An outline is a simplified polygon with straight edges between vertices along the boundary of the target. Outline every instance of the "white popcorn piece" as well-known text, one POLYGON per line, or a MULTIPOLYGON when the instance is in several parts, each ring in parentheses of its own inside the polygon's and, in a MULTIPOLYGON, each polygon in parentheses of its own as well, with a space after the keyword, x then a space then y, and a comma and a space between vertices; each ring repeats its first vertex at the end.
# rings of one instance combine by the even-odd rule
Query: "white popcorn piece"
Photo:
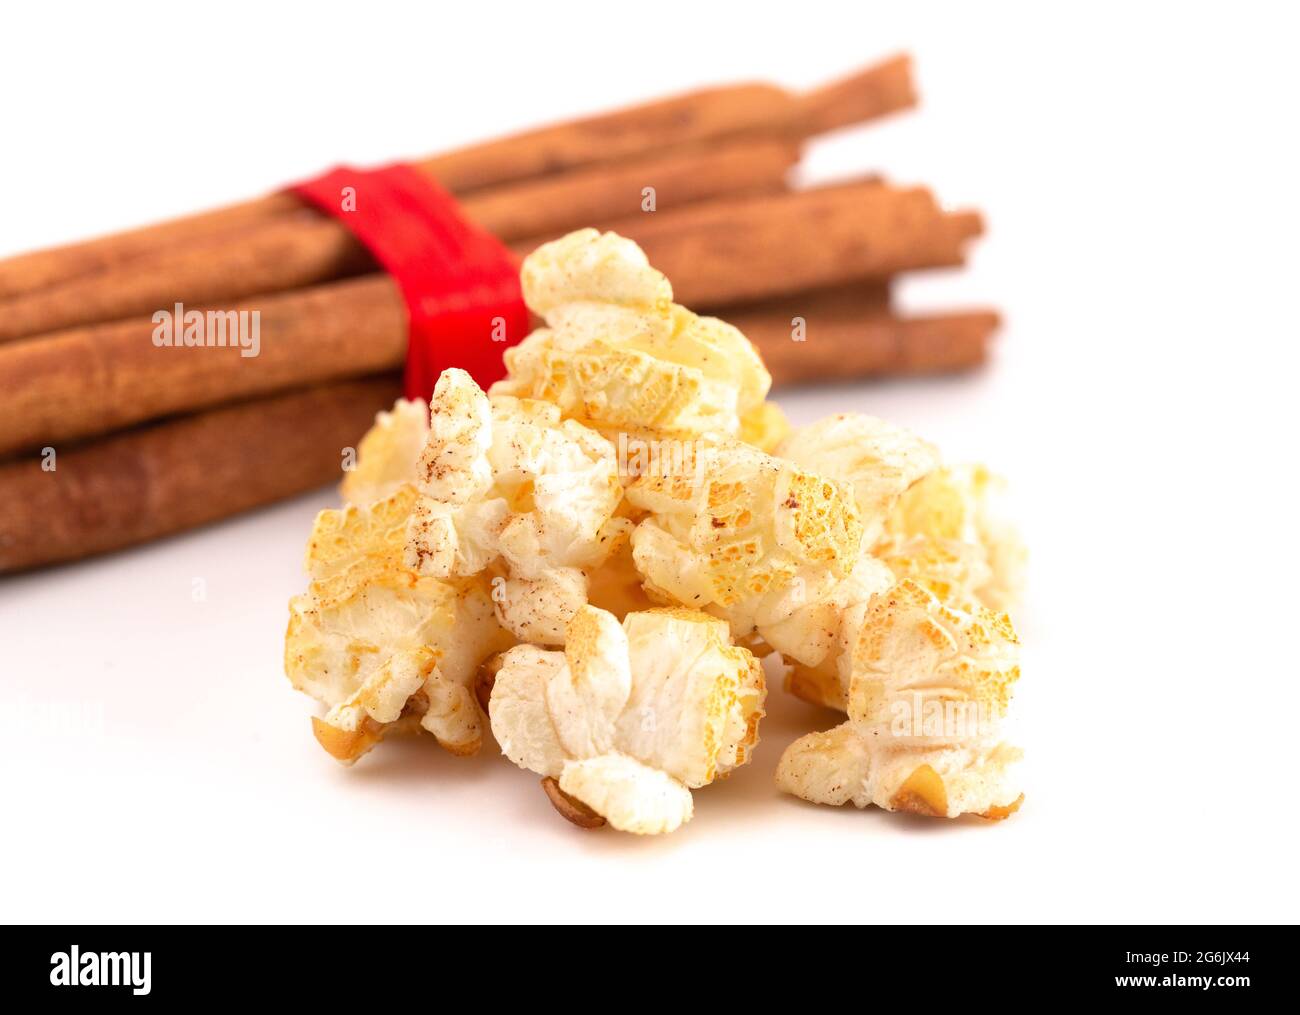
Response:
POLYGON ((761 410, 772 380, 753 346, 737 329, 715 318, 700 317, 672 302, 672 288, 634 243, 614 234, 585 229, 542 246, 525 260, 522 273, 525 301, 547 324, 504 353, 509 377, 493 386, 492 394, 542 399, 557 404, 566 418, 576 419, 612 437, 616 433, 739 434, 744 420, 749 432, 760 439, 778 425, 770 410, 761 410))
POLYGON ((558 782, 558 789, 619 829, 643 835, 673 831, 693 815, 691 789, 700 788, 745 763, 756 741, 765 695, 761 668, 749 651, 731 644, 725 622, 699 612, 677 608, 628 613, 622 624, 609 612, 585 605, 570 624, 563 653, 521 644, 505 653, 489 699, 492 730, 503 751, 516 765, 558 782))
POLYGON ((907 577, 949 605, 969 610, 976 601, 971 590, 987 581, 990 572, 981 546, 953 540, 934 540, 915 536, 898 544, 888 540, 877 546, 878 557, 864 555, 851 578, 839 584, 825 600, 798 611, 778 628, 764 628, 761 633, 785 658, 790 667, 786 677, 786 689, 806 701, 845 711, 850 682, 851 654, 870 598, 907 577))
POLYGON ((1005 818, 1019 807, 1022 797, 1013 777, 1020 750, 1000 741, 1000 728, 1018 672, 1018 640, 1008 617, 977 605, 966 611, 947 604, 917 583, 905 579, 869 600, 852 649, 847 722, 829 732, 811 734, 793 742, 781 757, 776 782, 783 791, 817 803, 867 805, 940 817, 954 817, 969 813, 992 819, 1005 818))
POLYGON ((589 601, 589 580, 583 570, 573 567, 559 567, 543 573, 536 578, 514 577, 497 577, 493 579, 493 598, 499 617, 520 641, 543 645, 563 645, 566 628, 579 609, 589 601))
POLYGON ((847 578, 837 583, 821 598, 799 608, 782 621, 759 628, 758 632, 767 644, 780 653, 788 667, 785 689, 814 704, 846 711, 853 649, 871 597, 890 588, 895 583, 894 575, 883 562, 864 554, 847 578))
POLYGON ((649 513, 632 532, 633 557, 651 592, 693 609, 707 609, 727 619, 737 638, 783 621, 801 608, 824 599, 853 570, 861 550, 861 526, 849 486, 820 477, 736 440, 699 441, 690 469, 637 476, 626 489, 629 503, 649 513))
POLYGON ((560 790, 571 799, 579 801, 617 830, 644 835, 663 834, 674 831, 693 817, 693 798, 689 789, 666 772, 646 765, 624 754, 610 753, 596 757, 567 762, 558 783, 560 790))
POLYGON ((674 299, 670 281, 650 266, 647 257, 637 244, 614 233, 589 228, 578 230, 540 246, 525 258, 521 270, 521 284, 525 301, 530 310, 545 319, 558 309, 577 303, 592 303, 631 307, 652 312, 666 311, 674 299))
POLYGON ((429 430, 429 416, 427 404, 422 400, 399 399, 390 411, 379 412, 375 423, 357 445, 355 466, 346 473, 341 485, 341 493, 347 503, 366 506, 392 496, 401 486, 414 484, 417 463, 426 443, 429 430))
POLYGON ((407 532, 406 565, 419 574, 441 578, 479 574, 497 564, 508 572, 494 599, 500 621, 519 638, 555 645, 579 606, 586 602, 586 577, 581 569, 599 566, 627 539, 632 523, 614 515, 623 496, 613 446, 600 435, 572 420, 561 420, 558 408, 547 403, 501 396, 489 400, 464 370, 450 369, 441 375, 430 403, 431 430, 416 469, 420 495, 407 532))
POLYGON ((882 532, 898 497, 919 479, 940 466, 938 450, 905 429, 871 416, 855 413, 842 413, 798 429, 778 447, 777 454, 808 470, 852 485, 868 546, 873 545, 882 532))
POLYGON ((312 723, 318 741, 335 758, 350 765, 392 729, 425 729, 447 750, 460 755, 476 753, 482 741, 482 721, 470 684, 481 661, 512 642, 496 621, 484 579, 441 580, 417 575, 403 565, 404 532, 418 495, 412 486, 402 486, 393 495, 370 506, 321 511, 317 517, 307 551, 307 569, 312 579, 308 591, 291 599, 285 646, 285 671, 293 685, 326 705, 329 712, 312 723))
MULTIPOLYGON (((885 558, 900 558, 896 572, 906 576, 918 556, 930 558, 927 566, 933 574, 936 557, 956 557, 946 569, 940 569, 939 580, 953 584, 956 598, 974 598, 993 610, 1014 611, 1023 593, 1027 552, 1005 507, 1006 482, 980 464, 942 468, 928 474, 900 496, 890 512, 883 541, 877 552, 885 558), (962 546, 977 548, 973 554, 962 546)), ((916 572, 928 578, 925 567, 916 572)))

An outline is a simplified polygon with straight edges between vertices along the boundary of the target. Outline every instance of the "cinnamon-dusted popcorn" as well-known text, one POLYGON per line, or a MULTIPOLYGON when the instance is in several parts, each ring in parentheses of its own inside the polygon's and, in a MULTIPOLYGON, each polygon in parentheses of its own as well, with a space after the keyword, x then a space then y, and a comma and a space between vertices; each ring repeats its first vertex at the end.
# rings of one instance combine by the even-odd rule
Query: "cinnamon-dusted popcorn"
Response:
POLYGON ((872 546, 882 532, 898 497, 919 479, 940 466, 938 450, 905 429, 871 416, 855 413, 841 413, 799 428, 779 446, 776 453, 802 467, 834 479, 851 483, 861 517, 867 544, 872 546))
POLYGON ((574 567, 557 567, 532 578, 497 576, 492 577, 493 598, 499 619, 521 641, 544 645, 559 645, 563 643, 565 629, 574 615, 589 599, 589 581, 584 571, 574 567))
POLYGON ((849 578, 837 584, 823 599, 797 610, 784 622, 759 629, 766 641, 782 654, 789 666, 785 689, 810 702, 846 712, 851 675, 852 655, 871 597, 889 589, 900 579, 908 578, 951 606, 969 610, 976 601, 969 591, 987 580, 989 572, 981 546, 950 540, 938 541, 916 536, 899 545, 887 544, 877 548, 878 557, 865 554, 849 578))
POLYGON ((420 494, 408 528, 405 563, 418 574, 436 577, 476 575, 499 561, 507 573, 496 576, 494 599, 501 622, 521 639, 557 645, 568 622, 586 599, 586 578, 580 569, 601 564, 627 537, 632 523, 614 516, 622 497, 614 450, 602 436, 571 420, 562 421, 555 405, 503 396, 489 400, 464 370, 445 370, 430 402, 430 433, 416 470, 420 494))
POLYGON ((896 580, 886 563, 864 554, 848 577, 832 586, 823 597, 803 605, 782 621, 759 628, 759 633, 768 645, 780 653, 789 668, 785 678, 786 689, 807 701, 846 711, 853 649, 871 596, 890 589, 896 580))
POLYGON ((1006 817, 1019 806, 1021 795, 1010 772, 1021 752, 1000 741, 999 728, 1007 709, 1013 684, 1019 677, 1018 640, 1008 617, 976 605, 967 611, 944 603, 922 586, 906 579, 869 600, 852 649, 847 722, 831 731, 805 736, 786 749, 778 768, 777 783, 784 791, 819 803, 869 805, 942 817, 971 813, 992 818, 1006 817))
POLYGON ((879 558, 898 579, 908 578, 927 589, 942 601, 964 606, 977 601, 976 590, 986 587, 992 579, 992 572, 985 549, 981 544, 954 539, 940 539, 918 534, 910 536, 887 537, 878 544, 875 551, 879 558))
POLYGON ((346 473, 341 485, 341 493, 349 504, 368 505, 391 496, 402 486, 414 483, 416 464, 425 446, 429 430, 429 406, 421 399, 399 399, 391 410, 378 413, 375 423, 357 445, 355 466, 346 473))
POLYGON ((312 721, 321 746, 340 761, 352 763, 394 727, 426 729, 452 754, 473 754, 481 744, 482 721, 469 685, 481 660, 511 643, 496 621, 483 579, 440 580, 417 575, 402 564, 406 527, 417 497, 414 487, 402 486, 393 495, 370 506, 321 511, 308 544, 306 566, 312 580, 307 592, 293 598, 285 645, 285 670, 293 685, 328 706, 326 717, 312 721))
POLYGON ((885 540, 879 552, 885 556, 915 556, 922 541, 930 541, 931 548, 920 551, 931 554, 961 554, 955 543, 978 547, 981 552, 965 565, 967 593, 994 610, 1013 610, 1023 591, 1026 550, 1005 509, 1006 482, 979 464, 941 468, 925 476, 899 497, 887 520, 885 540))
POLYGON ((526 257, 521 268, 521 284, 525 301, 530 310, 545 319, 561 308, 580 303, 593 303, 642 309, 652 313, 667 312, 673 301, 672 287, 668 279, 650 266, 646 255, 634 242, 611 232, 601 233, 597 229, 588 228, 575 231, 539 247, 526 257))
POLYGON ((341 488, 349 507, 319 515, 308 552, 311 587, 292 600, 285 666, 292 682, 329 708, 313 727, 324 748, 348 764, 390 731, 426 729, 456 754, 478 749, 485 710, 505 756, 536 773, 554 808, 575 825, 653 834, 673 831, 693 815, 692 793, 749 760, 767 694, 756 655, 784 664, 788 691, 847 713, 847 722, 788 745, 776 776, 781 789, 809 800, 943 816, 1006 817, 1020 805, 1012 769, 1021 752, 1003 741, 1000 727, 1018 671, 1016 634, 1001 608, 1018 593, 1024 551, 997 504, 1001 483, 981 467, 943 467, 936 449, 904 429, 859 413, 840 414, 793 431, 779 408, 766 400, 771 379, 752 345, 733 327, 675 305, 671 286, 633 242, 584 229, 537 249, 522 266, 523 296, 546 324, 504 355, 509 374, 486 395, 461 369, 445 370, 429 403, 403 400, 378 416, 341 488))
POLYGON ((796 609, 820 600, 851 573, 861 551, 861 526, 850 488, 809 472, 738 441, 724 439, 696 443, 687 469, 638 475, 627 488, 628 502, 650 514, 637 525, 632 537, 634 560, 650 591, 692 608, 709 609, 728 619, 737 638, 789 617, 796 609))
POLYGON ((855 501, 863 518, 864 541, 883 568, 876 567, 876 587, 863 597, 863 585, 849 586, 793 618, 794 625, 803 620, 828 637, 834 634, 836 650, 816 658, 783 650, 790 665, 786 688, 807 701, 845 709, 849 685, 848 659, 843 649, 852 639, 870 593, 878 591, 881 572, 896 579, 911 579, 951 605, 968 608, 975 603, 998 607, 1009 601, 1020 570, 1019 544, 1012 529, 991 506, 996 482, 985 470, 942 467, 937 450, 908 431, 871 416, 850 413, 833 416, 799 429, 778 448, 781 456, 852 484, 855 501), (1005 570, 1000 574, 993 567, 994 556, 1005 570))
POLYGON ((772 381, 751 343, 735 328, 715 318, 700 317, 673 302, 669 281, 649 265, 642 251, 631 240, 587 228, 542 246, 525 260, 522 272, 524 300, 547 324, 504 353, 509 377, 493 386, 492 393, 543 399, 558 405, 565 417, 577 419, 612 437, 615 433, 667 432, 682 435, 740 432, 742 418, 750 417, 750 430, 775 425, 773 417, 751 417, 762 404, 772 381))
POLYGON ((504 753, 518 765, 558 782, 559 790, 621 830, 647 835, 673 831, 693 815, 691 789, 702 787, 745 762, 756 740, 765 694, 761 668, 749 651, 732 645, 724 622, 694 610, 666 609, 629 613, 621 625, 611 613, 585 605, 571 621, 563 653, 520 645, 507 652, 495 678, 490 701, 491 727, 504 753))

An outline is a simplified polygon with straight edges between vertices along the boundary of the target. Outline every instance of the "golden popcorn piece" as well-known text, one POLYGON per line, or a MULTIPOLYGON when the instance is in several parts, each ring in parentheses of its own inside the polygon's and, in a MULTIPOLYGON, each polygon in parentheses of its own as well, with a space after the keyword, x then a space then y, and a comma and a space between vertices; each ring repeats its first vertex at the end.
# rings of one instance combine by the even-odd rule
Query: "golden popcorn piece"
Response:
POLYGON ((755 743, 766 694, 760 666, 748 650, 732 645, 725 622, 699 612, 676 608, 629 613, 621 625, 611 613, 585 605, 572 620, 562 654, 523 644, 506 652, 492 687, 490 703, 492 730, 505 755, 518 765, 555 782, 545 787, 554 804, 557 793, 608 821, 616 829, 641 834, 668 833, 690 819, 694 809, 690 789, 701 788, 746 762, 755 743))
POLYGON ((402 486, 414 484, 416 465, 425 445, 429 430, 428 405, 422 400, 399 399, 391 410, 378 413, 375 423, 357 445, 355 467, 346 473, 339 489, 347 503, 365 506, 390 497, 402 486))
POLYGON ((878 544, 875 551, 879 558, 898 579, 908 578, 925 588, 943 601, 966 607, 979 600, 974 591, 985 586, 993 579, 985 548, 978 544, 952 539, 935 539, 921 534, 908 537, 887 538, 878 544))
POLYGON ((306 592, 292 598, 285 642, 285 672, 293 686, 322 702, 329 709, 323 718, 313 719, 313 731, 323 749, 349 765, 394 729, 425 729, 450 753, 471 754, 479 750, 482 734, 481 716, 472 696, 471 682, 482 659, 512 643, 495 618, 485 583, 474 579, 444 581, 418 575, 403 565, 406 526, 418 496, 413 486, 402 486, 393 495, 370 506, 321 511, 308 544, 306 566, 312 580, 306 592))
MULTIPOLYGON (((1022 595, 1027 552, 1005 509, 1006 483, 982 465, 943 467, 926 475, 898 498, 888 518, 883 541, 876 551, 887 558, 914 558, 920 555, 960 554, 962 545, 978 548, 978 555, 949 570, 951 577, 965 583, 957 597, 974 598, 993 610, 1014 610, 1022 595)), ((912 565, 903 560, 900 576, 912 565)))
POLYGON ((418 574, 441 578, 478 575, 497 565, 503 573, 492 574, 493 599, 500 622, 520 640, 559 645, 568 622, 587 600, 587 578, 582 569, 600 566, 626 540, 632 523, 615 515, 623 496, 612 444, 573 420, 561 420, 558 408, 548 403, 503 396, 489 400, 465 371, 450 369, 441 375, 430 403, 431 423, 428 439, 416 468, 419 495, 407 532, 405 564, 418 574))
POLYGON ((938 450, 905 429, 874 417, 858 413, 841 413, 797 429, 777 449, 778 455, 810 471, 851 484, 868 545, 872 545, 880 535, 899 496, 921 478, 940 466, 938 450))
POLYGON ((996 720, 1006 713, 1013 685, 1019 677, 1019 640, 1008 616, 977 606, 968 611, 944 603, 916 583, 906 579, 871 600, 853 648, 848 716, 855 721, 873 723, 888 721, 892 713, 911 708, 919 694, 923 705, 931 701, 976 706, 981 720, 996 720))
POLYGON ((701 317, 672 302, 672 288, 634 243, 616 235, 587 228, 542 246, 524 261, 522 276, 525 301, 547 324, 504 353, 509 376, 492 387, 492 394, 546 400, 558 406, 565 417, 590 425, 612 439, 619 433, 641 436, 664 433, 686 436, 714 433, 738 434, 745 419, 756 437, 778 424, 770 410, 760 410, 772 380, 753 345, 735 328, 715 318, 701 317))
POLYGON ((956 817, 967 812, 997 820, 1014 812, 1022 800, 1011 773, 1021 751, 999 740, 999 728, 1019 673, 1018 640, 1008 617, 975 604, 964 610, 945 603, 922 586, 907 578, 869 600, 852 649, 847 722, 829 732, 809 734, 788 746, 778 766, 777 785, 784 791, 817 803, 867 805, 937 817, 956 817))
POLYGON ((692 466, 683 473, 638 475, 627 487, 628 502, 648 513, 632 533, 633 558, 650 592, 695 609, 708 609, 728 619, 737 638, 781 621, 809 602, 818 601, 853 570, 861 549, 861 525, 848 487, 812 474, 738 441, 722 439, 697 443, 692 466))

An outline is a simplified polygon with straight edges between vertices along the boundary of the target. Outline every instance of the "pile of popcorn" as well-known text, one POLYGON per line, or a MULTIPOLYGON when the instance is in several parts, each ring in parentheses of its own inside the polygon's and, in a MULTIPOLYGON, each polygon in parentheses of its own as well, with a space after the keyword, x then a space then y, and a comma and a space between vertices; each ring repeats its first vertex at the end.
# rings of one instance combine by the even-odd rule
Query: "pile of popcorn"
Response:
POLYGON ((999 509, 1001 483, 981 467, 945 466, 930 444, 875 417, 843 413, 793 431, 767 395, 772 381, 754 348, 737 329, 674 304, 671 286, 635 244, 614 234, 585 229, 539 248, 522 265, 523 296, 545 324, 505 354, 508 376, 484 393, 463 370, 443 372, 429 403, 404 400, 378 416, 341 488, 347 506, 317 516, 305 555, 311 585, 291 601, 284 665, 291 682, 326 708, 312 726, 323 749, 350 765, 392 732, 426 732, 454 755, 477 753, 488 729, 510 761, 537 774, 556 809, 577 824, 650 834, 673 831, 693 816, 692 793, 747 763, 756 746, 767 693, 763 671, 783 673, 787 692, 847 714, 845 722, 787 745, 775 778, 780 789, 810 801, 950 817, 1004 818, 1021 804, 1013 769, 1021 753, 999 734, 1018 669, 1018 640, 1007 614, 1019 592, 1025 551, 999 509))

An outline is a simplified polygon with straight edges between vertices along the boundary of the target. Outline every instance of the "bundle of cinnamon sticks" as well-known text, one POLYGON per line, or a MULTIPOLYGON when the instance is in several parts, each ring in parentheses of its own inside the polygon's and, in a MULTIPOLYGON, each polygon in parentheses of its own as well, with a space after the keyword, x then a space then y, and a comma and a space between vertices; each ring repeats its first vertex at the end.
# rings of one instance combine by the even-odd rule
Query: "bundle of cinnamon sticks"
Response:
MULTIPOLYGON (((0 572, 73 559, 163 536, 334 481, 344 452, 399 393, 408 322, 400 292, 346 228, 285 192, 254 201, 92 241, 0 260, 0 572), (248 358, 225 348, 159 348, 153 315, 175 306, 259 312, 259 354, 248 358)), ((871 376, 961 370, 981 363, 999 320, 988 310, 908 318, 892 312, 889 279, 907 270, 960 266, 983 225, 977 211, 946 212, 925 188, 896 186, 873 176, 809 189, 792 189, 788 179, 807 140, 915 105, 910 62, 898 56, 829 86, 798 94, 758 83, 714 88, 472 146, 415 163, 458 197, 465 213, 523 255, 544 241, 585 225, 613 229, 641 244, 653 264, 673 280, 677 301, 736 323, 759 347, 778 385, 871 376), (800 341, 792 341, 793 319, 802 319, 800 341)))

